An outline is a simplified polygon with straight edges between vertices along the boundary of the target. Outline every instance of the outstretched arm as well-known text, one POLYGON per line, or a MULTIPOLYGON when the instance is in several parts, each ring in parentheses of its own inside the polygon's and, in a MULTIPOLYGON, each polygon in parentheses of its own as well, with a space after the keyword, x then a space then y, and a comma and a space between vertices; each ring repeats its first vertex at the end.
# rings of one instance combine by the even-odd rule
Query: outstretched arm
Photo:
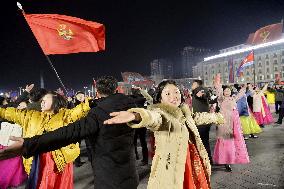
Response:
POLYGON ((0 160, 9 158, 15 156, 19 155, 23 155, 24 157, 28 158, 36 154, 55 150, 73 143, 77 142, 86 137, 94 134, 98 131, 99 125, 97 116, 94 111, 102 111, 97 108, 95 110, 91 110, 88 115, 84 118, 68 125, 42 135, 38 135, 30 138, 24 138, 21 144, 21 139, 18 138, 18 142, 13 145, 0 152, 0 160))
POLYGON ((267 92, 268 84, 267 82, 261 90, 261 91, 263 94, 266 90, 267 92))
POLYGON ((243 97, 246 93, 246 85, 244 85, 240 90, 235 97, 236 102, 237 101, 243 97))
POLYGON ((39 112, 37 112, 25 110, 21 110, 11 107, 7 107, 9 108, 0 108, 0 118, 2 118, 8 121, 16 123, 20 125, 20 126, 24 126, 24 121, 27 120, 26 117, 32 116, 33 112, 39 114, 41 113, 39 112))
POLYGON ((152 105, 150 104, 153 104, 153 98, 148 94, 146 90, 141 89, 140 92, 146 100, 148 103, 148 104, 152 105))
POLYGON ((71 109, 65 109, 64 112, 65 110, 65 115, 63 119, 65 120, 65 122, 69 123, 74 122, 82 118, 83 117, 85 117, 88 113, 90 109, 89 102, 90 101, 86 98, 87 99, 83 102, 79 104, 75 107, 71 109))
POLYGON ((82 139, 88 136, 93 135, 98 131, 99 125, 98 119, 95 111, 101 111, 96 108, 96 110, 92 109, 86 117, 73 123, 67 125, 51 132, 49 132, 43 135, 39 135, 34 137, 25 139, 23 147, 23 157, 30 157, 36 154, 44 152, 52 151, 68 145, 73 143, 78 142, 82 139))
POLYGON ((162 121, 164 120, 162 114, 163 113, 156 110, 148 110, 141 108, 132 108, 127 111, 115 112, 114 112, 109 115, 114 117, 110 119, 109 119, 104 122, 104 124, 115 124, 128 123, 129 126, 133 128, 138 128, 145 127, 153 131, 156 131, 161 129, 162 123, 166 128, 168 123, 170 125, 169 121, 162 121))

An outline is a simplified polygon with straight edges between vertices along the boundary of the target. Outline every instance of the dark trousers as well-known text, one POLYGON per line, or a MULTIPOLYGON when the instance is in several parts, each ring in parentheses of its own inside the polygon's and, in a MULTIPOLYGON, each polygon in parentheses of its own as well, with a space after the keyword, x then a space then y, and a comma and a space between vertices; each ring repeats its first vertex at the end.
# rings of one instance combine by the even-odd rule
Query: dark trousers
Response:
POLYGON ((281 124, 282 124, 282 122, 284 115, 284 108, 280 108, 279 113, 278 121, 277 122, 281 124))
POLYGON ((142 148, 142 154, 143 158, 142 161, 148 163, 148 149, 146 139, 146 133, 147 129, 145 127, 143 128, 139 128, 135 129, 134 140, 135 151, 136 157, 139 157, 137 149, 137 140, 139 136, 140 143, 142 148))
POLYGON ((199 125, 201 126, 197 126, 201 139, 206 150, 208 154, 211 165, 212 163, 212 159, 210 147, 209 140, 209 134, 211 126, 212 125, 199 125))
MULTIPOLYGON (((80 152, 79 156, 75 159, 75 164, 80 164, 81 163, 81 152, 80 152)), ((81 147, 81 140, 79 141, 79 149, 81 147)), ((80 150, 80 151, 82 151, 80 150)))
POLYGON ((92 151, 92 140, 89 138, 85 138, 86 149, 88 158, 88 160, 91 164, 93 168, 93 166, 94 151, 93 149, 92 151))
POLYGON ((282 102, 283 101, 276 101, 275 103, 275 107, 276 113, 279 113, 282 102))
MULTIPOLYGON (((91 143, 89 139, 87 137, 85 140, 86 148, 88 159, 91 163, 93 166, 92 162, 93 156, 94 156, 93 151, 91 148, 91 143)), ((80 148, 80 152, 79 156, 75 159, 75 164, 80 164, 82 162, 81 159, 82 153, 80 148)), ((81 149, 81 139, 79 142, 79 146, 81 149)))

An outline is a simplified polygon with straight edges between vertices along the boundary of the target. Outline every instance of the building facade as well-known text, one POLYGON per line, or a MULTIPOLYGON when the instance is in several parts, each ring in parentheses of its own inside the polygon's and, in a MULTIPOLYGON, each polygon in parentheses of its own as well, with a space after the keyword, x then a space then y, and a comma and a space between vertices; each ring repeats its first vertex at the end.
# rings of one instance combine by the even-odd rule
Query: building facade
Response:
POLYGON ((172 79, 174 74, 173 67, 173 62, 168 59, 164 59, 160 58, 162 59, 157 59, 153 60, 150 64, 151 70, 151 78, 156 81, 159 81, 163 79, 172 79))
POLYGON ((181 78, 184 78, 193 77, 192 67, 196 65, 196 63, 202 61, 200 60, 204 59, 202 58, 211 54, 211 50, 202 48, 197 48, 190 46, 185 46, 181 52, 181 70, 178 72, 182 73, 180 74, 181 78))
POLYGON ((225 49, 220 50, 220 55, 227 53, 227 56, 213 58, 209 60, 205 58, 204 61, 199 62, 196 66, 193 67, 193 73, 194 77, 201 77, 204 81, 205 86, 212 86, 216 74, 220 73, 221 77, 222 84, 243 83, 254 83, 270 82, 274 81, 278 74, 282 78, 284 78, 284 33, 283 33, 279 43, 271 44, 261 47, 254 49, 254 64, 250 66, 244 68, 242 77, 237 77, 237 70, 239 67, 241 62, 248 54, 252 50, 246 50, 253 46, 243 44, 225 49), (229 67, 231 64, 232 61, 233 69, 230 76, 230 71, 229 67), (237 54, 238 50, 243 51, 238 53, 237 54))

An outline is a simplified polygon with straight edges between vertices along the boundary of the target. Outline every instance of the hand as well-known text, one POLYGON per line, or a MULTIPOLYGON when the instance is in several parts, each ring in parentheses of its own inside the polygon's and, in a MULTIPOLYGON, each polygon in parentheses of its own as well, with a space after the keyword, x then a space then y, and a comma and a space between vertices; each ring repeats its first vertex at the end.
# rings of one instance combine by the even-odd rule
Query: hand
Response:
POLYGON ((221 84, 221 77, 220 73, 218 73, 215 78, 214 81, 214 85, 215 87, 219 87, 221 84))
POLYGON ((247 86, 247 84, 243 84, 241 88, 245 89, 247 86))
POLYGON ((198 97, 200 97, 204 95, 204 91, 203 90, 199 91, 196 95, 198 97))
POLYGON ((31 89, 32 90, 34 86, 34 84, 29 84, 31 85, 26 85, 25 91, 29 93, 30 93, 31 89))
POLYGON ((0 160, 8 159, 14 157, 22 155, 23 149, 23 147, 24 139, 20 137, 15 137, 11 136, 10 139, 10 140, 15 141, 15 143, 3 150, 0 150, 0 160))
POLYGON ((67 101, 70 102, 72 102, 73 98, 72 100, 72 97, 67 97, 67 101))
POLYGON ((114 112, 110 113, 110 117, 111 116, 113 117, 109 119, 104 121, 104 124, 116 124, 127 123, 132 121, 135 120, 135 114, 127 111, 121 111, 119 112, 114 112))
POLYGON ((6 98, 10 98, 10 93, 6 92, 5 91, 4 95, 6 98))

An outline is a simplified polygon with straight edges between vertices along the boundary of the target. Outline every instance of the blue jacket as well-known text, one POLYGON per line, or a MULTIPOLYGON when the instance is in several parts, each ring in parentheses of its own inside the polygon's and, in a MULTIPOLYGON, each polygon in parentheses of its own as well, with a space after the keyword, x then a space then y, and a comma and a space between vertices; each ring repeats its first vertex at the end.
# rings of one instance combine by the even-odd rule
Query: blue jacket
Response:
POLYGON ((249 112, 247 100, 247 97, 251 95, 251 92, 247 92, 246 95, 245 95, 237 101, 237 108, 240 116, 249 116, 249 112))

